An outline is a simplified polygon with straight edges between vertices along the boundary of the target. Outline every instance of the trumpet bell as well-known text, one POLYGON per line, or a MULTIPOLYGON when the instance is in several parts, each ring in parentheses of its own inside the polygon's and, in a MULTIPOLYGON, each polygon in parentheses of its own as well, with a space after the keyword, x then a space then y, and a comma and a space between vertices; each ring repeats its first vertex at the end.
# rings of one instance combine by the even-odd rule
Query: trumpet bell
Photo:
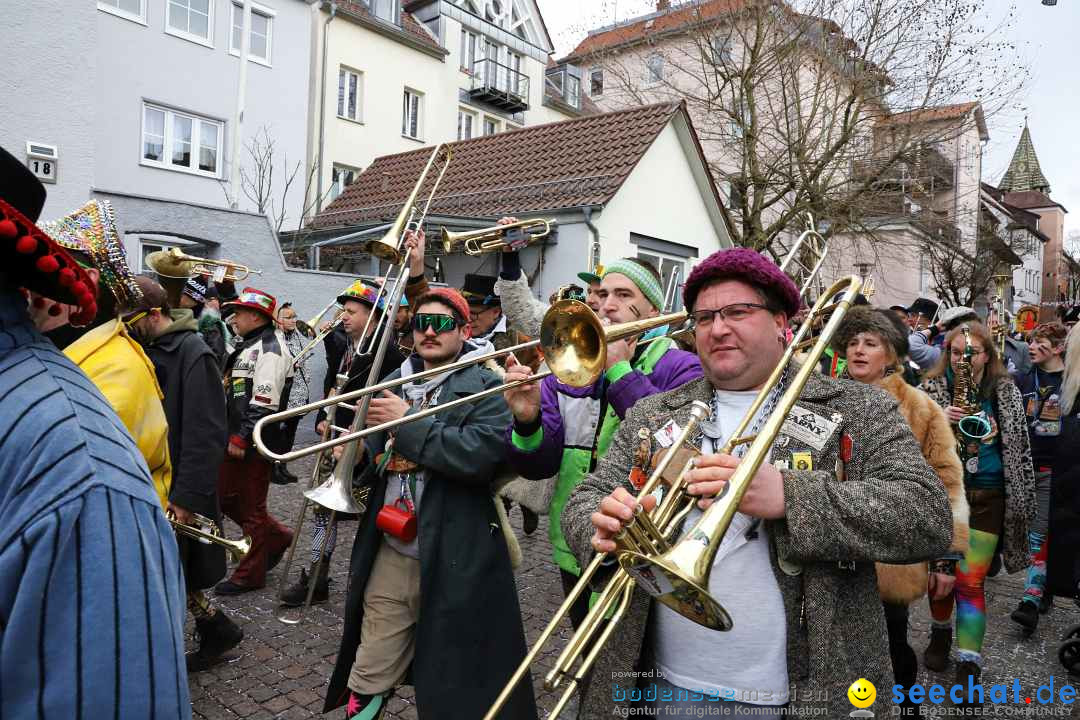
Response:
MULTIPOLYGON (((685 551, 681 545, 676 545, 670 552, 657 556, 651 556, 636 552, 623 552, 619 558, 620 566, 637 581, 638 585, 658 601, 685 617, 713 630, 728 631, 733 628, 733 621, 730 615, 706 588, 707 575, 697 576, 695 572, 684 570, 672 556, 685 551)), ((696 558, 691 558, 695 565, 699 564, 696 558)))
POLYGON ((357 502, 351 490, 351 481, 347 478, 339 478, 339 471, 336 467, 329 479, 321 485, 306 491, 303 495, 312 502, 325 508, 340 513, 359 514, 364 510, 357 502))

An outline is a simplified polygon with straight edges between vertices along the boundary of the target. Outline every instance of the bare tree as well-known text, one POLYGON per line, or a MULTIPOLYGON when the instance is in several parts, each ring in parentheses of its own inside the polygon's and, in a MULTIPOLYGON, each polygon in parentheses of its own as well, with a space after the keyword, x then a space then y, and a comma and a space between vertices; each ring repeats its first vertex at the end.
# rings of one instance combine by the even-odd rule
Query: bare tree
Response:
MULTIPOLYGON (((829 221, 828 234, 880 235, 880 217, 903 212, 905 183, 932 178, 943 146, 960 136, 958 125, 936 122, 933 109, 962 100, 979 100, 989 114, 1013 98, 1028 76, 1006 36, 1007 25, 996 24, 983 13, 981 3, 970 0, 735 0, 689 4, 674 9, 688 18, 674 30, 659 18, 642 39, 590 51, 587 44, 573 62, 604 68, 602 107, 608 109, 679 98, 686 102, 715 176, 728 194, 723 218, 734 243, 769 250, 806 211, 829 221)), ((978 181, 973 188, 977 208, 978 181)))

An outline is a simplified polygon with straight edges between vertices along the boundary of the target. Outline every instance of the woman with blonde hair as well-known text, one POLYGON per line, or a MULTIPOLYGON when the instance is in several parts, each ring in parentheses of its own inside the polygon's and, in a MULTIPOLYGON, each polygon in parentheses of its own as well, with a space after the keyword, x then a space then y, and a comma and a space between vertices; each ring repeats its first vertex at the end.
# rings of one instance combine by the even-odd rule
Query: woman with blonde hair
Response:
POLYGON ((908 353, 907 327, 892 312, 868 307, 855 307, 848 313, 833 340, 835 356, 844 359, 846 376, 858 381, 879 386, 896 398, 901 413, 909 424, 926 460, 941 480, 949 495, 953 518, 953 542, 945 556, 929 564, 925 562, 903 565, 877 563, 878 588, 884 605, 891 658, 896 683, 907 688, 916 682, 918 668, 917 657, 907 640, 908 606, 929 591, 931 598, 939 600, 952 595, 955 567, 968 545, 968 505, 964 493, 963 470, 948 421, 942 409, 924 392, 904 381, 903 359, 908 353))
POLYGON ((952 640, 952 614, 955 595, 956 614, 957 660, 956 683, 978 683, 981 672, 981 651, 986 629, 985 579, 1000 539, 1003 563, 1009 574, 1021 571, 1029 567, 1028 528, 1035 515, 1035 480, 1025 411, 1020 393, 1001 360, 988 329, 980 323, 970 321, 948 332, 938 364, 927 376, 922 387, 945 411, 957 434, 959 421, 968 415, 980 415, 990 428, 983 438, 963 437, 961 460, 965 463, 964 484, 970 511, 970 546, 957 567, 955 592, 942 600, 931 602, 932 626, 931 643, 923 657, 927 668, 944 670, 952 640), (957 376, 964 363, 969 361, 976 407, 959 407, 967 401, 956 397, 957 376))

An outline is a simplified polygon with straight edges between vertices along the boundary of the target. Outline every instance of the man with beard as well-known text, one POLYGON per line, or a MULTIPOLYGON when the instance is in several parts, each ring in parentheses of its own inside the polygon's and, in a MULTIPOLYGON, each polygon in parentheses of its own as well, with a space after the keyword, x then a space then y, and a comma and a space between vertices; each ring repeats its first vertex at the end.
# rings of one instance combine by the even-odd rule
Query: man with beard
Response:
MULTIPOLYGON (((142 296, 134 305, 124 309, 122 320, 132 334, 143 346, 154 365, 158 381, 164 392, 164 406, 169 426, 168 441, 173 470, 168 508, 179 522, 192 526, 195 513, 221 524, 216 482, 217 471, 224 457, 227 438, 225 397, 214 353, 199 336, 191 309, 171 309, 164 289, 150 278, 135 277, 142 296)), ((226 572, 224 548, 179 535, 178 540, 187 589, 187 607, 195 619, 199 648, 185 657, 189 673, 204 670, 243 639, 243 632, 221 608, 215 608, 202 590, 220 581, 226 572)))
MULTIPOLYGON (((359 527, 352 556, 344 635, 327 696, 325 712, 347 703, 347 717, 371 720, 382 715, 387 697, 411 669, 419 717, 474 720, 486 712, 525 653, 525 641, 509 554, 501 533, 492 496, 493 485, 502 457, 502 431, 511 419, 502 397, 494 395, 368 437, 361 481, 372 485, 371 506, 359 527)), ((414 352, 388 380, 482 355, 485 348, 468 341, 469 305, 457 290, 437 288, 418 299, 413 318, 414 352)), ((491 370, 476 365, 405 384, 396 393, 385 391, 371 401, 367 424, 382 424, 501 384, 491 370)), ((522 683, 500 717, 527 720, 537 713, 530 683, 522 683)))
POLYGON ((35 224, 46 198, 45 189, 20 160, 0 148, 0 498, 0 685, 4 718, 87 717, 189 718, 191 713, 186 670, 183 664, 183 586, 173 531, 162 514, 152 480, 130 434, 95 385, 36 328, 28 315, 26 292, 50 304, 79 326, 93 321, 98 312, 93 278, 75 259, 35 224))
MULTIPOLYGON (((292 532, 268 513, 267 502, 271 465, 257 452, 252 439, 254 427, 259 419, 285 409, 292 381, 293 362, 281 333, 276 330, 273 322, 276 300, 265 292, 248 287, 232 302, 226 304, 239 336, 238 346, 229 357, 225 370, 228 433, 227 454, 218 474, 218 490, 222 511, 242 528, 252 540, 251 550, 235 568, 231 577, 217 584, 214 590, 221 595, 234 595, 265 587, 266 573, 275 566, 291 543, 292 532)), ((272 449, 283 451, 284 434, 279 423, 267 429, 264 438, 272 449)))
MULTIPOLYGON (((375 334, 376 327, 382 327, 386 296, 379 296, 378 289, 357 280, 337 300, 343 310, 341 325, 346 338, 345 347, 334 375, 347 378, 337 394, 354 391, 364 386, 370 373, 376 347, 380 337, 375 334)), ((308 596, 310 579, 315 578, 315 588, 312 594, 312 604, 324 602, 328 599, 328 576, 330 560, 337 544, 337 518, 331 523, 329 510, 316 505, 311 531, 310 570, 302 568, 299 581, 287 588, 280 599, 283 605, 294 607, 302 605, 308 596), (320 566, 320 548, 323 548, 323 561, 320 566)), ((398 369, 404 359, 395 342, 390 342, 379 374, 381 378, 398 369)), ((340 406, 335 409, 334 426, 349 428, 354 418, 354 411, 340 406)), ((327 430, 327 412, 325 408, 318 410, 315 428, 321 437, 327 430)), ((328 474, 332 464, 324 461, 324 466, 328 474)))

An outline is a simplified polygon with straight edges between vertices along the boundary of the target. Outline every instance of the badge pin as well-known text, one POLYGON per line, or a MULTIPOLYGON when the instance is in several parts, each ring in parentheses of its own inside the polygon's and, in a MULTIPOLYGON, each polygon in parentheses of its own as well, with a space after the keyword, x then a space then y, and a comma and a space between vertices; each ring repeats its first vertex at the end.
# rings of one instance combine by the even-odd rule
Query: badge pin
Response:
POLYGON ((800 471, 809 471, 813 470, 813 462, 811 453, 807 452, 794 452, 792 455, 792 469, 800 471))
POLYGON ((775 446, 781 449, 786 448, 790 444, 791 438, 786 435, 780 435, 775 442, 775 446))

